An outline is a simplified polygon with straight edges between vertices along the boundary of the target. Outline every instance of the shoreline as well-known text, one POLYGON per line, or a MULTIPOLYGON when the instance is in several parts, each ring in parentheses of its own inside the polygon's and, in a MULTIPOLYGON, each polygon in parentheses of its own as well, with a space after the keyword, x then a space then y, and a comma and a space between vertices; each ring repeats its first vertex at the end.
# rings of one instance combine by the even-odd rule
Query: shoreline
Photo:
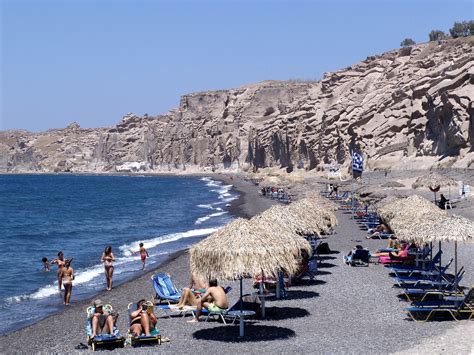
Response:
MULTIPOLYGON (((49 329, 55 318, 68 318, 72 313, 81 318, 83 311, 94 299, 99 298, 106 300, 112 295, 129 294, 135 287, 137 283, 147 284, 152 274, 158 271, 167 271, 171 264, 188 264, 187 255, 188 248, 170 254, 167 259, 152 269, 146 270, 145 275, 138 275, 129 280, 122 282, 114 287, 112 291, 101 291, 90 297, 74 302, 74 292, 73 295, 73 304, 67 308, 55 311, 32 323, 0 335, 1 343, 8 342, 17 338, 22 339, 26 333, 42 333, 46 330, 53 333, 55 329, 49 329)), ((252 217, 252 213, 257 211, 256 208, 267 208, 275 202, 260 197, 256 186, 243 180, 239 177, 235 175, 213 174, 203 174, 195 176, 210 176, 213 180, 220 181, 224 184, 228 185, 232 185, 232 191, 238 193, 239 197, 233 201, 229 202, 230 206, 226 207, 230 214, 235 218, 248 218, 252 217), (263 204, 254 202, 258 199, 263 200, 263 204)))
MULTIPOLYGON (((171 342, 158 347, 116 349, 113 353, 146 352, 180 353, 192 350, 197 353, 221 351, 223 346, 230 352, 241 353, 256 352, 301 353, 317 349, 321 352, 362 352, 385 353, 398 350, 402 353, 413 353, 444 352, 455 344, 458 353, 468 353, 473 341, 464 335, 473 327, 472 322, 431 322, 420 324, 408 321, 402 311, 404 306, 396 297, 397 292, 385 270, 378 265, 371 265, 367 268, 351 268, 341 262, 340 254, 333 256, 327 256, 314 283, 290 287, 289 292, 292 296, 285 300, 271 300, 267 306, 268 318, 246 326, 246 340, 237 340, 238 326, 227 326, 213 322, 202 322, 198 325, 189 325, 183 317, 169 318, 160 311, 156 311, 162 336, 171 338, 171 342), (391 344, 394 338, 399 339, 396 349, 387 351, 386 344, 391 344), (435 346, 428 339, 440 339, 435 346), (347 297, 354 294, 355 289, 358 297, 347 297), (377 334, 378 341, 374 341, 373 334, 377 334)), ((17 349, 22 352, 34 353, 43 352, 76 352, 75 346, 85 342, 85 309, 91 302, 86 300, 73 305, 67 310, 5 336, 0 337, 0 353, 7 352, 1 349, 17 349)), ((173 254, 155 270, 148 270, 142 276, 120 285, 109 292, 103 290, 97 297, 110 304, 121 314, 117 324, 123 335, 128 328, 127 304, 142 298, 150 299, 152 292, 150 277, 156 270, 170 273, 175 285, 183 287, 189 284, 189 260, 186 249, 173 254)), ((228 211, 234 216, 248 218, 260 208, 268 207, 276 202, 259 196, 258 187, 234 174, 206 174, 214 179, 233 186, 233 190, 239 192, 239 198, 229 202, 228 211)), ((343 211, 337 211, 339 224, 335 234, 327 237, 331 250, 341 253, 351 249, 355 243, 362 243, 372 249, 386 246, 386 242, 381 240, 366 240, 365 235, 343 211)), ((459 249, 459 259, 469 270, 472 266, 472 245, 467 245, 459 249)), ((233 303, 238 295, 238 282, 226 283, 235 289, 229 294, 229 303, 233 303)), ((253 291, 251 280, 245 279, 244 291, 253 291)), ((445 247, 447 258, 452 251, 445 247)), ((467 281, 471 283, 472 277, 467 275, 467 281)), ((310 188, 319 188, 314 183, 310 188)))

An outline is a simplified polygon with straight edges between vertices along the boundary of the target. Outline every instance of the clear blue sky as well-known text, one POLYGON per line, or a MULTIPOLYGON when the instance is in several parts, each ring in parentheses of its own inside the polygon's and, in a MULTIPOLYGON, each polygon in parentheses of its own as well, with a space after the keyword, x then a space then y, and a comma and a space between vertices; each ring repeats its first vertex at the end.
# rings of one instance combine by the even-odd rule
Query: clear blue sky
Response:
POLYGON ((236 87, 249 83, 270 79, 282 80, 291 78, 320 79, 324 72, 343 68, 365 58, 398 47, 403 38, 410 37, 417 42, 427 41, 431 29, 449 30, 454 21, 473 19, 473 1, 440 0, 302 1, 295 0, 275 1, 242 0, 238 1, 122 0, 55 0, 1 0, 1 57, 0 130, 19 128, 34 130, 63 127, 75 120, 83 127, 114 126, 127 112, 155 114, 164 113, 178 105, 180 95, 192 92, 236 87))

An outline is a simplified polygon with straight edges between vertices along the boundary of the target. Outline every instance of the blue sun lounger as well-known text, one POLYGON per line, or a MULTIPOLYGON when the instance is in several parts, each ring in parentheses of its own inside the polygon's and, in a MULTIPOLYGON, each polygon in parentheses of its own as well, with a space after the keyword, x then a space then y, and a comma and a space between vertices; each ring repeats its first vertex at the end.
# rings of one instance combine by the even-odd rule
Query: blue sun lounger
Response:
POLYGON ((436 265, 441 257, 443 251, 439 251, 432 259, 426 267, 423 262, 430 252, 428 251, 422 255, 422 262, 419 266, 413 265, 399 265, 395 266, 391 265, 386 266, 390 271, 392 273, 396 276, 407 274, 414 274, 419 273, 423 271, 431 271, 435 269, 436 265))
POLYGON ((360 265, 369 266, 370 258, 370 253, 368 249, 357 249, 359 250, 355 250, 352 254, 348 256, 344 256, 344 261, 349 265, 353 266, 360 265))
MULTIPOLYGON (((95 313, 95 309, 93 306, 89 306, 86 311, 87 315, 87 324, 86 328, 87 336, 87 342, 91 347, 94 352, 99 348, 104 348, 111 349, 119 347, 123 348, 125 344, 125 338, 121 335, 116 326, 114 321, 114 335, 106 334, 99 334, 93 337, 92 336, 92 317, 95 313)), ((105 312, 112 313, 113 311, 111 305, 105 304, 103 308, 105 312)))
POLYGON ((181 291, 176 288, 171 279, 169 274, 165 273, 159 273, 155 275, 152 275, 151 280, 152 278, 152 284, 156 294, 154 298, 154 303, 156 304, 165 301, 169 304, 178 302, 181 296, 181 291))
POLYGON ((440 278, 447 279, 452 279, 453 275, 446 274, 446 272, 453 260, 452 258, 451 261, 445 266, 438 270, 434 269, 425 271, 421 270, 419 272, 415 273, 408 274, 402 275, 390 276, 394 279, 395 283, 399 284, 411 282, 415 282, 419 280, 435 280, 440 278))
POLYGON ((451 274, 449 278, 443 278, 440 280, 436 278, 430 280, 424 279, 426 280, 419 280, 407 282, 401 282, 398 284, 401 288, 408 289, 444 289, 447 287, 452 287, 455 283, 456 278, 458 283, 464 273, 464 269, 462 267, 457 274, 457 278, 451 274))
MULTIPOLYGON (((151 329, 151 334, 152 335, 148 336, 143 333, 139 335, 133 334, 129 331, 130 342, 132 347, 140 346, 145 345, 150 345, 161 344, 161 336, 159 330, 155 328, 156 329, 151 329)), ((128 305, 128 309, 129 323, 131 324, 132 319, 131 318, 131 313, 137 310, 137 303, 131 303, 128 305)), ((147 307, 153 307, 150 302, 147 307)))
POLYGON ((474 287, 472 287, 466 296, 447 296, 437 302, 430 301, 425 303, 421 302, 416 303, 417 306, 413 307, 405 308, 405 312, 415 321, 425 322, 437 316, 442 316, 444 317, 448 315, 457 321, 464 319, 472 319, 474 316, 474 287))
POLYGON ((418 285, 418 288, 411 288, 405 289, 403 293, 399 294, 398 297, 410 301, 422 300, 426 295, 434 293, 440 293, 444 294, 446 293, 450 294, 455 293, 459 293, 464 288, 459 285, 463 277, 465 272, 463 271, 458 274, 457 280, 453 282, 449 283, 442 283, 432 284, 422 283, 418 285))

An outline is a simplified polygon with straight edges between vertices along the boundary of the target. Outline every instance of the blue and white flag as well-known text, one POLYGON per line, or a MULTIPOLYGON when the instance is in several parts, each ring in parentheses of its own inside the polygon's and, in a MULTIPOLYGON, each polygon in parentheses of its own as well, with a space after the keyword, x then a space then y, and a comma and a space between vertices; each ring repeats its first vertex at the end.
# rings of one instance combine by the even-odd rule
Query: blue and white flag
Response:
POLYGON ((355 172, 362 173, 363 171, 363 158, 360 153, 354 152, 353 151, 352 160, 352 169, 353 173, 355 172))

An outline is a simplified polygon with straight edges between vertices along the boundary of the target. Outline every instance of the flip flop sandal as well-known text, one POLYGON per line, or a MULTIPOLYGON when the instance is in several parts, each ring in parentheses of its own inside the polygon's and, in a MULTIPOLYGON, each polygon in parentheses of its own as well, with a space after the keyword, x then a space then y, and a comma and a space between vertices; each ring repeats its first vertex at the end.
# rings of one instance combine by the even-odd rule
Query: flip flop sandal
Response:
POLYGON ((88 346, 83 343, 81 343, 75 347, 75 349, 80 350, 87 350, 88 348, 88 346))

